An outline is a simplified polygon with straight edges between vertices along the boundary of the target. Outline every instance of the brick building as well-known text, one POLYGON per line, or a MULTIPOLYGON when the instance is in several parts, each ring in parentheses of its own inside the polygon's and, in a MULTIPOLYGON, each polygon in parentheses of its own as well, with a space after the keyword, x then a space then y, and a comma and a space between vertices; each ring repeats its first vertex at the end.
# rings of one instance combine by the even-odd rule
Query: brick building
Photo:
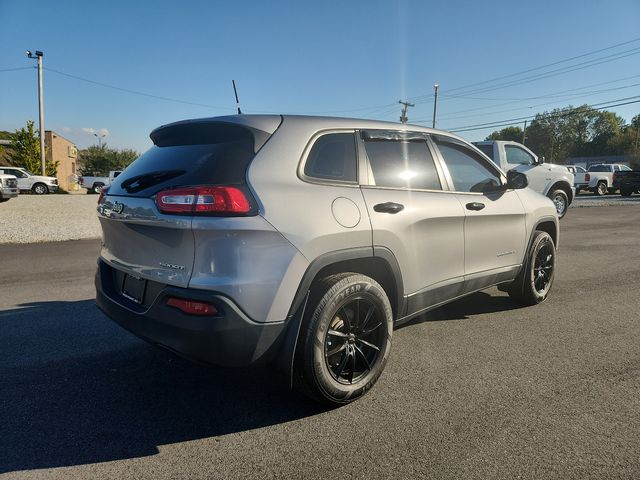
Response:
POLYGON ((77 178, 73 179, 77 173, 77 148, 75 144, 55 132, 45 130, 46 161, 58 161, 59 163, 56 176, 60 187, 66 190, 72 190, 77 189, 77 178))

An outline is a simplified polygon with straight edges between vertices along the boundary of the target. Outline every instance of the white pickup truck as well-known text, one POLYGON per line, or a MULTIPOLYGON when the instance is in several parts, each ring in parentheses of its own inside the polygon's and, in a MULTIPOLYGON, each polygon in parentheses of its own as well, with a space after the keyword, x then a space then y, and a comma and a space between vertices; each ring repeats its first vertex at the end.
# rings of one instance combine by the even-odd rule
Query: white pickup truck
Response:
POLYGON ((58 188, 58 181, 56 177, 35 175, 25 169, 20 167, 0 166, 0 174, 12 175, 16 177, 19 190, 22 191, 30 191, 35 194, 41 195, 42 194, 55 193, 58 188))
POLYGON ((79 177, 78 181, 80 186, 87 189, 87 193, 92 193, 99 194, 103 187, 108 187, 112 182, 123 170, 119 170, 117 171, 110 171, 108 176, 83 176, 79 177))
POLYGON ((613 176, 615 172, 624 171, 633 171, 628 166, 621 164, 600 164, 590 166, 586 173, 576 173, 575 180, 576 194, 581 190, 588 190, 592 192, 596 195, 602 196, 608 193, 615 193, 616 188, 613 188, 613 176))
POLYGON ((563 166, 544 163, 544 158, 538 158, 533 152, 523 145, 517 142, 492 140, 473 143, 479 149, 504 171, 514 170, 526 174, 530 188, 548 197, 554 202, 559 218, 564 216, 575 196, 574 181, 574 175, 563 166))

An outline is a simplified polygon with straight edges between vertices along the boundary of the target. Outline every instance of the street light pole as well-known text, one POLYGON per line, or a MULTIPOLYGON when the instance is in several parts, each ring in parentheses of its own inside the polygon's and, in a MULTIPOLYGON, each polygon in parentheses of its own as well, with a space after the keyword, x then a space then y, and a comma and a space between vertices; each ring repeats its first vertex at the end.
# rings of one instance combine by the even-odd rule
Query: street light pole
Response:
POLYGON ((96 133, 94 133, 94 137, 95 135, 98 139, 99 143, 99 147, 101 150, 102 146, 102 138, 103 138, 107 135, 105 134, 99 135, 96 133))
POLYGON ((40 148, 41 170, 43 176, 46 175, 45 156, 45 139, 44 120, 43 97, 42 63, 43 55, 43 51, 36 51, 34 56, 31 51, 26 51, 28 57, 37 59, 38 71, 38 90, 39 112, 39 128, 40 148))
POLYGON ((434 106, 432 124, 432 128, 435 128, 436 124, 437 105, 438 93, 439 84, 434 84, 434 106))

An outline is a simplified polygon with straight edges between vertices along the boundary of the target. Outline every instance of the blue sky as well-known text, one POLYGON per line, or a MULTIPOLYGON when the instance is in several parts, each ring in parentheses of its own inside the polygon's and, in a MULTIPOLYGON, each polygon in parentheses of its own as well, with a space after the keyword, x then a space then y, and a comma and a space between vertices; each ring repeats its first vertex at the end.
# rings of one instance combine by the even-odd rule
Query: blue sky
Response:
MULTIPOLYGON (((180 119, 232 114, 235 108, 231 79, 236 80, 244 113, 317 113, 398 121, 401 99, 415 100, 416 107, 409 109, 409 120, 431 126, 433 83, 439 83, 438 128, 452 129, 522 117, 569 104, 600 103, 629 98, 640 99, 640 0, 496 2, 331 1, 318 2, 250 1, 119 1, 101 2, 0 0, 0 129, 14 131, 30 119, 37 121, 36 70, 1 71, 35 64, 24 55, 27 49, 44 51, 44 79, 45 125, 84 147, 98 141, 90 132, 105 129, 109 146, 145 150, 151 144, 147 134, 156 126, 180 119), (65 76, 55 71, 126 89, 203 105, 193 105, 136 95, 65 76), (603 49, 608 49, 504 80, 494 79, 603 49), (577 69, 536 79, 530 77, 573 66, 577 69), (515 80, 528 80, 506 87, 499 85, 515 80), (459 88, 487 81, 474 87, 459 88)), ((611 108, 628 121, 640 111, 640 103, 611 108)), ((470 140, 482 139, 496 127, 460 133, 470 140)))

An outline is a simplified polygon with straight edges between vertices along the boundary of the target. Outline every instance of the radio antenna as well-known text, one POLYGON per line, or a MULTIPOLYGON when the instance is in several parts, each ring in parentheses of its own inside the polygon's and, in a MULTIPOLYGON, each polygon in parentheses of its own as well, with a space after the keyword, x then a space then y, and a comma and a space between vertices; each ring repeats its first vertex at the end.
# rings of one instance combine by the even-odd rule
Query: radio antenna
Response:
POLYGON ((233 88, 236 102, 237 106, 237 112, 238 114, 242 114, 240 107, 237 90, 235 82, 236 81, 232 79, 233 88))

